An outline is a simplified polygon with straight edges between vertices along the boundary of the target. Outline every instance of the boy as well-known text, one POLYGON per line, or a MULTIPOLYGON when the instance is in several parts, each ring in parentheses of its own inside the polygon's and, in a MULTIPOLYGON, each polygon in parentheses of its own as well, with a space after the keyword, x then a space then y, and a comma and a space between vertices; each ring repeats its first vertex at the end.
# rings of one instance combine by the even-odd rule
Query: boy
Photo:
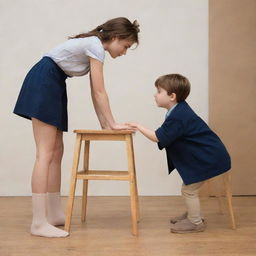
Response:
POLYGON ((180 216, 170 220, 173 225, 170 232, 177 233, 187 233, 205 231, 206 225, 201 217, 200 210, 200 204, 198 192, 204 181, 228 171, 231 167, 231 163, 229 155, 225 147, 219 138, 208 126, 190 107, 185 100, 190 92, 190 82, 184 76, 177 74, 170 74, 159 77, 156 81, 155 85, 157 89, 155 96, 155 100, 158 106, 168 110, 164 122, 161 127, 153 131, 137 123, 127 123, 132 127, 140 132, 149 139, 158 143, 159 150, 166 149, 169 174, 176 168, 180 175, 183 181, 181 192, 186 204, 187 212, 180 216))

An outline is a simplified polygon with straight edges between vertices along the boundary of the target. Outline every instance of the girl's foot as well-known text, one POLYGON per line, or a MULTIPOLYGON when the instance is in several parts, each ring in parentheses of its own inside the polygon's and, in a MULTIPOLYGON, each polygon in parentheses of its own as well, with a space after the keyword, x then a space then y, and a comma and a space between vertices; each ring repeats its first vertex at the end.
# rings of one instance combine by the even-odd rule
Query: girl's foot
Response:
POLYGON ((59 192, 53 193, 49 193, 48 191, 47 196, 47 219, 48 223, 54 226, 61 226, 65 224, 65 215, 62 209, 61 204, 61 199, 60 194, 59 192))
POLYGON ((65 237, 69 235, 69 233, 63 230, 57 228, 47 222, 46 215, 46 193, 34 193, 33 192, 32 197, 33 218, 33 219, 31 227, 31 234, 33 235, 47 237, 65 237))
POLYGON ((39 224, 32 224, 31 227, 31 234, 36 236, 51 237, 66 237, 70 234, 69 233, 63 230, 57 228, 53 226, 46 222, 39 224))

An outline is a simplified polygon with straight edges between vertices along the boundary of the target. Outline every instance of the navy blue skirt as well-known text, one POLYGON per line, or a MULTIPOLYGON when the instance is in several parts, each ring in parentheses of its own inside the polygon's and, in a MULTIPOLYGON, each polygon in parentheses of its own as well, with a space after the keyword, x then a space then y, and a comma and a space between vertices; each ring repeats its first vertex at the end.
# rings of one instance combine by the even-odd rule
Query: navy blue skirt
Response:
POLYGON ((14 113, 20 116, 31 120, 32 117, 49 124, 55 126, 62 131, 68 131, 67 99, 66 86, 66 81, 67 76, 64 72, 51 58, 47 57, 43 57, 38 63, 34 65, 25 78, 19 95, 14 109, 14 113))

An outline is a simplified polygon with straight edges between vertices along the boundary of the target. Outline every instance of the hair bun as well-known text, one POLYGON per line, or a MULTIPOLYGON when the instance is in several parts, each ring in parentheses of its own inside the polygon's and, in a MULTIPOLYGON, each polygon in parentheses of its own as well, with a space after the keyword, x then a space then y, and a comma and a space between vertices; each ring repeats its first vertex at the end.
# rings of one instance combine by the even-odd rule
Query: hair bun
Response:
POLYGON ((138 34, 139 31, 140 32, 139 26, 140 26, 137 20, 133 20, 135 21, 132 23, 138 34))

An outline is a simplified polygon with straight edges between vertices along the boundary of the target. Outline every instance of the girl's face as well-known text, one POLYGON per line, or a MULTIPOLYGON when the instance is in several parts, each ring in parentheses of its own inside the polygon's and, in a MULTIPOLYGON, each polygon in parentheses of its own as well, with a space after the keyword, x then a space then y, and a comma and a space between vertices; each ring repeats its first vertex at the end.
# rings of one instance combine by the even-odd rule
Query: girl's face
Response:
POLYGON ((114 58, 127 54, 126 53, 127 49, 131 47, 133 44, 134 43, 128 40, 124 39, 113 38, 109 43, 105 44, 105 50, 107 50, 113 59, 114 58))
POLYGON ((163 108, 170 109, 175 103, 176 105, 176 94, 172 93, 171 95, 168 95, 166 90, 160 87, 157 87, 157 91, 154 95, 155 100, 158 106, 163 108))

